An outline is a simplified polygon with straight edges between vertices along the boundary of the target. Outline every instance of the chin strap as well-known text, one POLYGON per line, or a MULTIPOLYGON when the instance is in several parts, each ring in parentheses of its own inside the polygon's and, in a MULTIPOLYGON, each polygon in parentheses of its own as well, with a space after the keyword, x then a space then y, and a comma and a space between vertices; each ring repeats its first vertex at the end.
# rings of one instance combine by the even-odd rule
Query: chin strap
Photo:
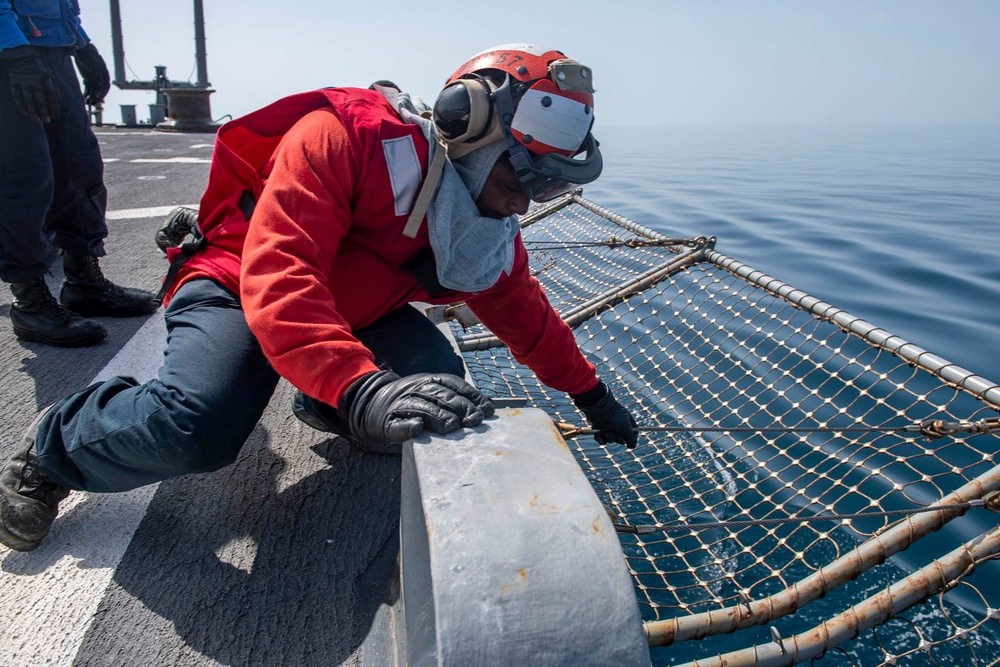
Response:
POLYGON ((433 153, 428 169, 427 175, 421 187, 403 231, 404 235, 410 238, 415 238, 420 228, 423 219, 429 207, 438 184, 440 182, 446 156, 446 147, 435 133, 432 145, 433 153))
POLYGON ((520 182, 525 186, 531 179, 533 163, 528 149, 514 138, 511 128, 515 112, 515 107, 511 90, 510 76, 506 75, 504 82, 494 93, 494 98, 500 125, 507 145, 510 162, 514 168, 520 182))

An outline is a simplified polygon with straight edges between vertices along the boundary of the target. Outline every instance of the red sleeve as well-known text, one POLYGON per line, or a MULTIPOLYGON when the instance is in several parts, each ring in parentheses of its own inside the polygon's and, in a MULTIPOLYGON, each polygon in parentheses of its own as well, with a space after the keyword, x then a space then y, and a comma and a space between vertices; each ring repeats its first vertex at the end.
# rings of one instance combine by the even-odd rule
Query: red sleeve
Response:
POLYGON ((340 314, 328 285, 328 270, 352 220, 351 198, 358 185, 358 170, 347 133, 337 117, 328 108, 308 113, 289 130, 275 152, 273 167, 255 209, 242 256, 240 296, 247 321, 275 370, 304 393, 335 406, 348 386, 361 375, 377 370, 372 353, 353 337, 350 326, 340 314))
POLYGON ((585 358, 577 345, 572 331, 551 306, 538 281, 530 273, 526 249, 519 235, 515 242, 515 260, 510 275, 502 276, 496 285, 485 291, 467 298, 466 302, 483 324, 507 345, 516 360, 530 368, 544 385, 572 394, 579 394, 594 388, 598 382, 594 366, 585 358))

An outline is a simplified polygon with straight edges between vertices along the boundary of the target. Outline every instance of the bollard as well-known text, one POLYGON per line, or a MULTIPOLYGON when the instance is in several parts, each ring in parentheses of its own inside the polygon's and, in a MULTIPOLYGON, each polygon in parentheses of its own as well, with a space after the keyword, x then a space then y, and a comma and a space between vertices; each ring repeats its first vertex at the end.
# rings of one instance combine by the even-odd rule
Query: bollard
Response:
POLYGON ((219 124, 212 121, 209 96, 215 90, 209 89, 181 88, 169 88, 163 91, 166 95, 169 114, 165 120, 156 124, 156 129, 164 131, 189 132, 214 132, 219 128, 219 124))

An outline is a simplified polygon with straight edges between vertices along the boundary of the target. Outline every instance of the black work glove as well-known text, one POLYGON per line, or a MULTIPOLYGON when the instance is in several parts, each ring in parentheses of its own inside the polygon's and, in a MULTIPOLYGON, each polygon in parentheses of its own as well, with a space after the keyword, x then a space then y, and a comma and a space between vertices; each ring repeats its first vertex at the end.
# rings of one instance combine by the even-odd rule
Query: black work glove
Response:
POLYGON ((13 101, 20 111, 30 117, 46 123, 58 116, 59 100, 52 73, 46 62, 32 45, 23 45, 0 50, 0 65, 8 74, 13 101))
POLYGON ((348 425, 353 436, 362 443, 369 444, 401 443, 417 435, 425 428, 439 434, 446 434, 464 427, 476 426, 495 412, 492 403, 474 387, 455 375, 445 374, 418 374, 401 378, 390 371, 377 371, 362 377, 347 390, 338 407, 338 412, 348 425))
POLYGON ((583 394, 572 395, 574 403, 585 415, 590 424, 598 431, 595 435, 595 440, 602 445, 612 442, 623 444, 629 449, 634 449, 638 442, 637 423, 625 407, 621 405, 602 381, 593 389, 583 394))
POLYGON ((75 52, 75 59, 77 68, 81 75, 84 86, 84 100, 87 105, 95 106, 103 102, 110 89, 110 75, 105 62, 93 43, 89 42, 75 52))

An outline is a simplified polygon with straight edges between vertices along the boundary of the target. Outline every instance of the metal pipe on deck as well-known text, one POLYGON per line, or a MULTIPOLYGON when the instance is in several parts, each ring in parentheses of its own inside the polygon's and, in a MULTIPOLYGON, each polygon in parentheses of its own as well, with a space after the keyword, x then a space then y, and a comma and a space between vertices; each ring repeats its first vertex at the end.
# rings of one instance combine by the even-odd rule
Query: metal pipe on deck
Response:
POLYGON ((207 61, 205 27, 203 5, 202 0, 194 0, 194 10, 195 50, 197 73, 197 86, 206 88, 210 86, 207 73, 207 61))
POLYGON ((110 0, 111 31, 114 74, 114 83, 121 87, 127 82, 125 74, 123 43, 120 6, 119 5, 119 0, 110 0))

